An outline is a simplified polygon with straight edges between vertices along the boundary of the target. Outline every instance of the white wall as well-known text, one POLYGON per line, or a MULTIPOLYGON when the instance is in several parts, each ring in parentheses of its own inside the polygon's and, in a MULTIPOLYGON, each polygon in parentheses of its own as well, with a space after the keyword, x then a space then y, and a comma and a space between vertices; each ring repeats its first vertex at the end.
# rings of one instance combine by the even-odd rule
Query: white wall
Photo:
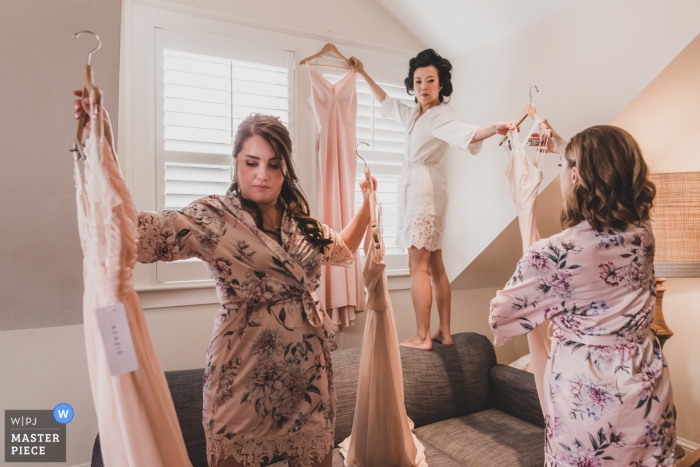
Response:
MULTIPOLYGON (((662 2, 651 0, 585 0, 454 61, 454 95, 452 103, 465 121, 477 124, 516 119, 527 102, 529 86, 537 85, 540 92, 532 95, 540 117, 547 118, 565 138, 593 124, 610 123, 700 31, 700 3, 693 0, 662 2)), ((494 138, 485 144, 482 153, 475 157, 454 151, 448 154, 446 166, 450 199, 474 200, 469 203, 453 203, 449 205, 444 249, 450 253, 445 260, 449 276, 453 279, 515 218, 515 212, 503 171, 507 159, 503 149, 496 146, 498 140, 494 138)), ((557 157, 551 154, 546 160, 542 189, 546 187, 557 173, 557 157)))

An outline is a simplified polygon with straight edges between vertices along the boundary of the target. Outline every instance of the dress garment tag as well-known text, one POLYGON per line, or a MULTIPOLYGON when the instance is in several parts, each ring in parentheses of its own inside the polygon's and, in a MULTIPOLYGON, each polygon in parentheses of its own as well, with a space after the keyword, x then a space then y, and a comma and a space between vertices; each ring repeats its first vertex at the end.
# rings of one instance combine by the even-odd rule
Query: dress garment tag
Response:
POLYGON ((127 318, 125 309, 122 303, 118 303, 114 305, 98 309, 95 312, 102 337, 109 366, 112 376, 116 376, 133 371, 138 370, 138 364, 127 318))

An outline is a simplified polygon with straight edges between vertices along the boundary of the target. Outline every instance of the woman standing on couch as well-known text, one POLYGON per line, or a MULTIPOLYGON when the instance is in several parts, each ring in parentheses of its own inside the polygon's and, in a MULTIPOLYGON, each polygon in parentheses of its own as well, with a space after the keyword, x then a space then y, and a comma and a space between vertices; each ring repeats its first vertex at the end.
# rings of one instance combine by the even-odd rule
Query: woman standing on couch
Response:
POLYGON ((648 169, 637 143, 629 133, 614 126, 594 126, 578 134, 568 143, 555 133, 547 149, 562 154, 560 180, 564 206, 561 217, 565 231, 531 245, 519 262, 513 278, 491 303, 490 323, 497 345, 532 330, 546 319, 551 319, 554 328, 551 352, 544 375, 546 439, 546 462, 548 466, 670 466, 674 465, 675 417, 669 373, 659 342, 649 328, 655 311, 654 242, 649 216, 656 190, 648 178, 648 169))
MULTIPOLYGON (((196 200, 180 211, 140 212, 137 243, 138 262, 172 261, 195 257, 204 261, 216 287, 221 306, 216 316, 205 368, 203 419, 209 465, 213 467, 256 467, 277 457, 285 457, 293 467, 331 467, 335 425, 335 395, 330 354, 335 345, 331 322, 315 296, 323 264, 351 265, 370 218, 365 182, 361 183, 366 200, 346 229, 338 233, 310 217, 308 203, 299 185, 292 159, 292 145, 289 132, 277 117, 253 114, 241 123, 235 136, 233 154, 235 172, 232 185, 226 195, 212 195, 196 200)), ((76 119, 89 106, 75 101, 76 119)))
POLYGON ((446 179, 439 166, 450 146, 476 154, 480 149, 482 141, 496 134, 505 134, 514 127, 514 122, 503 122, 481 127, 464 123, 455 110, 443 101, 453 93, 451 78, 452 64, 432 49, 426 49, 409 61, 409 71, 405 81, 406 91, 415 97, 417 106, 409 106, 391 97, 367 74, 362 63, 353 56, 349 60, 351 67, 367 81, 374 96, 381 104, 381 114, 402 124, 406 130, 405 143, 405 159, 402 169, 402 190, 397 231, 397 247, 408 249, 411 292, 417 323, 417 333, 401 345, 427 350, 432 349, 432 337, 445 345, 453 344, 450 329, 451 307, 451 290, 442 257, 442 244, 447 206, 447 190, 446 179), (439 328, 435 336, 430 336, 430 313, 432 302, 432 287, 434 287, 439 315, 439 328))

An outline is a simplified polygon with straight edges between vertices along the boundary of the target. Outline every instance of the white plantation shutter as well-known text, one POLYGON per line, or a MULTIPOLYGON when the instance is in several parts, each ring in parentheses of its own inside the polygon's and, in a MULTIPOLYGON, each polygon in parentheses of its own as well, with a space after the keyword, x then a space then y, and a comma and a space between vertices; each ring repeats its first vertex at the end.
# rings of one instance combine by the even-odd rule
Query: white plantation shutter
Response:
POLYGON ((289 73, 287 67, 283 67, 166 49, 163 52, 163 124, 165 171, 165 209, 181 209, 192 201, 208 194, 225 194, 232 178, 231 157, 232 149, 232 139, 240 122, 252 113, 261 113, 278 116, 285 125, 289 126, 289 73), (226 155, 226 164, 211 164, 211 156, 205 159, 205 155, 226 155))
MULTIPOLYGON (((401 124, 380 115, 381 104, 374 98, 368 85, 364 80, 358 77, 357 86, 358 112, 357 117, 357 143, 366 142, 369 146, 360 146, 359 152, 365 158, 373 175, 378 181, 378 198, 382 207, 382 223, 385 246, 387 255, 396 255, 406 253, 396 247, 396 237, 399 201, 401 193, 401 166, 404 160, 404 148, 405 130, 401 124)), ((413 99, 406 94, 405 87, 400 83, 378 83, 389 96, 403 100, 409 105, 413 105, 413 99)), ((358 159, 358 182, 364 179, 364 164, 358 159)), ((358 185, 355 194, 356 210, 360 206, 363 198, 358 185)), ((334 84, 340 80, 342 76, 326 73, 324 77, 334 84)))
MULTIPOLYGON (((289 71, 293 64, 293 52, 207 37, 156 29, 156 202, 158 210, 182 209, 196 199, 212 194, 224 194, 230 186, 232 178, 232 140, 240 123, 252 112, 277 116, 291 131, 293 108, 293 74, 289 71)), ((171 263, 157 263, 157 282, 174 282, 209 279, 199 260, 188 260, 171 263)))

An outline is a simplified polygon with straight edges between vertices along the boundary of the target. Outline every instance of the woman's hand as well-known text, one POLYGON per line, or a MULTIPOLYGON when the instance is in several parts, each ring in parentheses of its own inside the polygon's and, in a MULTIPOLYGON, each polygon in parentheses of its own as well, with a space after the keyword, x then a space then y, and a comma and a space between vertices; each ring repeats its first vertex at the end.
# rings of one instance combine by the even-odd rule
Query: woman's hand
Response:
POLYGON ((494 123, 495 134, 502 135, 506 135, 509 131, 514 130, 516 129, 516 125, 514 121, 507 121, 505 122, 500 122, 494 123))
POLYGON ((90 115, 91 99, 88 93, 84 98, 80 99, 82 95, 82 90, 74 90, 73 94, 79 98, 73 101, 74 117, 77 121, 84 115, 86 116, 85 123, 85 130, 90 130, 90 115))
POLYGON ((563 155, 568 144, 568 141, 566 140, 553 129, 546 119, 541 122, 548 129, 551 134, 551 138, 549 135, 542 135, 539 133, 533 133, 528 142, 529 145, 541 148, 545 148, 545 151, 549 153, 558 153, 563 155))
POLYGON ((347 62, 349 66, 350 66, 352 70, 359 74, 363 74, 364 72, 364 68, 363 64, 360 60, 353 56, 351 56, 348 60, 347 62))
MULTIPOLYGON (((365 202, 369 201, 368 200, 369 194, 369 187, 366 179, 365 179, 359 182, 359 184, 362 191, 365 202)), ((373 190, 376 192, 378 184, 377 179, 373 176, 372 175, 372 180, 373 190)))

